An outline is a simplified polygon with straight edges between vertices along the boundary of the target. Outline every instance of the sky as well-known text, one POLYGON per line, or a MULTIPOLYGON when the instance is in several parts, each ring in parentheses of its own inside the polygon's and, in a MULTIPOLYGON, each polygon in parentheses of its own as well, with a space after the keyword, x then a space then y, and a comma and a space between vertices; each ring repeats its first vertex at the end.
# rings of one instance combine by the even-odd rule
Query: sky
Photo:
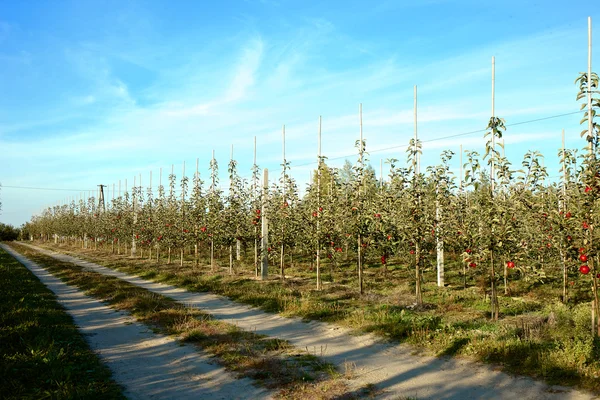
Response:
MULTIPOLYGON (((161 167, 164 185, 172 167, 179 178, 186 163, 186 176, 193 176, 197 158, 202 179, 207 181, 213 149, 220 168, 220 185, 227 187, 227 167, 232 149, 242 177, 250 178, 256 136, 258 165, 271 171, 271 180, 281 172, 283 125, 286 133, 286 158, 291 164, 291 173, 302 189, 316 166, 318 119, 322 115, 322 151, 331 166, 341 166, 345 160, 357 162, 355 142, 359 137, 359 106, 362 102, 363 131, 369 160, 379 175, 380 160, 396 158, 405 163, 406 146, 414 134, 414 85, 418 87, 418 134, 423 143, 422 169, 439 163, 442 150, 455 151, 451 169, 458 174, 460 149, 482 151, 485 144, 482 132, 465 133, 484 130, 491 115, 491 58, 495 56, 495 115, 506 119, 506 154, 516 170, 529 149, 543 152, 550 177, 558 175, 558 150, 561 146, 561 130, 565 128, 567 148, 582 148, 580 114, 562 115, 579 111, 574 81, 587 67, 587 19, 590 15, 600 31, 600 12, 597 7, 575 7, 564 1, 533 2, 464 0, 380 1, 288 1, 284 0, 164 1, 26 1, 7 0, 0 3, 0 222, 21 225, 43 209, 96 190, 98 184, 108 185, 108 199, 120 180, 123 190, 142 174, 142 186, 148 186, 150 171, 156 188, 161 167)), ((600 51, 594 50, 593 59, 600 64, 600 51)))

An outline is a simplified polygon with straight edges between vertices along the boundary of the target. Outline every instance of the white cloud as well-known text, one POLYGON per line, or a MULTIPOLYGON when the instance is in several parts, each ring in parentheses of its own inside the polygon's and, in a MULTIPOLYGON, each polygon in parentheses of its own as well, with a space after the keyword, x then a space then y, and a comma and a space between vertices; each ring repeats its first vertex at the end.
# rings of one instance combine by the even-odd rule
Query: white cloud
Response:
POLYGON ((241 58, 236 68, 235 74, 229 87, 224 97, 223 101, 224 103, 241 101, 247 96, 247 92, 253 87, 256 81, 256 76, 261 64, 263 53, 264 43, 259 37, 250 43, 244 50, 241 58))

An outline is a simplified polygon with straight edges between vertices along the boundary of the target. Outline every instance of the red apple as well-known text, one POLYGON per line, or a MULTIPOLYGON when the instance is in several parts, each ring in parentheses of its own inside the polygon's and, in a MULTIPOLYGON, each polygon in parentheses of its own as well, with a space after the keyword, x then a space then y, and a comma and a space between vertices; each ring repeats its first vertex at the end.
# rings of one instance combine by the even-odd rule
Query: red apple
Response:
POLYGON ((515 267, 515 266, 514 262, 510 261, 508 261, 507 264, 507 268, 511 269, 515 267))
POLYGON ((322 212, 323 210, 323 208, 321 207, 319 207, 319 211, 322 212))
POLYGON ((590 271, 590 269, 588 265, 582 265, 579 269, 582 274, 587 275, 590 271))
POLYGON ((585 191, 585 193, 590 193, 588 192, 592 191, 592 188, 588 186, 586 186, 585 191))
POLYGON ((579 253, 584 253, 585 252, 585 248, 581 247, 579 249, 579 253))
POLYGON ((469 254, 473 253, 472 252, 472 250, 470 249, 466 249, 465 252, 469 254))
POLYGON ((410 250, 410 254, 413 255, 415 254, 415 251, 414 250, 410 250))
POLYGON ((567 212, 565 215, 565 218, 569 219, 569 218, 573 217, 572 216, 571 212, 567 212))
POLYGON ((589 225, 588 223, 584 221, 582 224, 583 229, 589 229, 589 225))
POLYGON ((580 261, 585 262, 589 259, 588 258, 587 255, 583 254, 581 254, 579 258, 580 261))
POLYGON ((474 268, 478 265, 474 262, 470 262, 469 265, 469 267, 474 268))

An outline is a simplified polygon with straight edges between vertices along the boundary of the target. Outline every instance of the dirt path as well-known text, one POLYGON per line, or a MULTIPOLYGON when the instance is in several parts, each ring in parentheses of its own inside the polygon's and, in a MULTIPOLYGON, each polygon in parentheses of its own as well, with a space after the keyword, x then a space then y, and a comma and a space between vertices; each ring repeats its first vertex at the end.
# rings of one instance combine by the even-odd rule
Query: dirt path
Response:
POLYGON ((329 324, 317 322, 305 323, 298 319, 286 318, 243 305, 210 293, 191 293, 181 288, 145 280, 139 277, 126 274, 63 254, 28 245, 32 248, 60 260, 73 263, 103 274, 113 276, 152 291, 172 298, 185 304, 200 308, 217 318, 237 325, 241 328, 273 337, 285 339, 295 346, 309 351, 339 366, 343 372, 345 368, 354 368, 356 376, 354 380, 357 388, 366 384, 374 384, 383 391, 381 398, 415 397, 421 400, 428 399, 590 399, 599 397, 585 392, 563 387, 553 386, 525 377, 512 377, 489 366, 458 359, 445 359, 412 355, 412 349, 406 346, 381 343, 373 335, 351 336, 348 330, 329 324))
POLYGON ((3 248, 36 275, 40 281, 57 295, 59 303, 65 307, 94 351, 99 354, 104 363, 112 370, 115 381, 125 388, 124 394, 131 399, 266 399, 271 397, 266 390, 253 386, 251 379, 237 379, 223 368, 213 363, 209 355, 190 345, 183 345, 174 339, 151 332, 145 325, 135 322, 135 318, 126 313, 115 311, 101 302, 84 294, 77 289, 64 283, 35 263, 22 256, 6 245, 0 244, 3 248))

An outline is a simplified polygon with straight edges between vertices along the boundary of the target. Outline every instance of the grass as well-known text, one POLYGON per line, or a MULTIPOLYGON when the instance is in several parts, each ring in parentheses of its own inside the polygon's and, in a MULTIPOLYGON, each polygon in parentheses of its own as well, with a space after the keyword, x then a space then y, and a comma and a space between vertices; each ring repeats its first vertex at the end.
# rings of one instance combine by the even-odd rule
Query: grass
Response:
POLYGON ((426 268, 424 274, 423 296, 426 303, 420 307, 415 307, 413 272, 401 259, 389 259, 387 273, 368 262, 364 273, 366 290, 364 296, 357 293, 355 266, 349 261, 332 268, 325 262, 323 274, 325 280, 323 290, 315 291, 314 271, 310 270, 308 261, 296 256, 293 264, 287 267, 287 279, 283 281, 275 277, 265 281, 255 280, 252 265, 239 263, 233 276, 228 274, 226 265, 212 272, 206 262, 195 268, 190 257, 182 268, 177 259, 171 264, 113 254, 109 252, 78 249, 63 245, 47 247, 73 253, 78 256, 121 271, 185 288, 191 291, 206 291, 221 294, 237 301, 259 307, 264 310, 307 319, 332 322, 364 332, 371 332, 394 341, 406 343, 440 356, 459 356, 496 364, 509 373, 526 375, 546 380, 550 384, 573 385, 600 392, 600 342, 590 335, 590 292, 578 276, 570 278, 574 283, 570 289, 571 302, 565 305, 559 302, 561 291, 560 281, 547 279, 543 285, 536 281, 528 281, 511 271, 507 296, 501 283, 499 299, 501 314, 500 322, 492 322, 489 318, 490 306, 485 277, 482 270, 469 270, 468 287, 463 289, 461 266, 449 256, 446 268, 447 287, 439 288, 435 285, 435 268, 426 268))
POLYGON ((0 397, 8 399, 87 398, 124 399, 121 389, 111 378, 110 370, 102 364, 96 354, 92 352, 74 324, 72 319, 57 302, 54 294, 48 289, 28 270, 2 249, 0 249, 0 326, 0 397))
POLYGON ((129 312, 139 320, 149 325, 158 332, 170 335, 175 335, 183 341, 196 344, 216 357, 219 363, 240 376, 253 379, 264 387, 280 391, 278 397, 289 399, 302 399, 307 397, 325 399, 336 398, 355 398, 355 396, 345 397, 346 387, 343 377, 332 364, 326 363, 317 356, 295 348, 286 341, 272 338, 241 330, 233 325, 219 321, 197 309, 186 307, 166 297, 148 291, 118 279, 82 269, 74 264, 61 262, 32 250, 22 245, 13 244, 14 249, 44 267, 53 274, 69 284, 84 290, 87 294, 107 302, 111 307, 129 312))

